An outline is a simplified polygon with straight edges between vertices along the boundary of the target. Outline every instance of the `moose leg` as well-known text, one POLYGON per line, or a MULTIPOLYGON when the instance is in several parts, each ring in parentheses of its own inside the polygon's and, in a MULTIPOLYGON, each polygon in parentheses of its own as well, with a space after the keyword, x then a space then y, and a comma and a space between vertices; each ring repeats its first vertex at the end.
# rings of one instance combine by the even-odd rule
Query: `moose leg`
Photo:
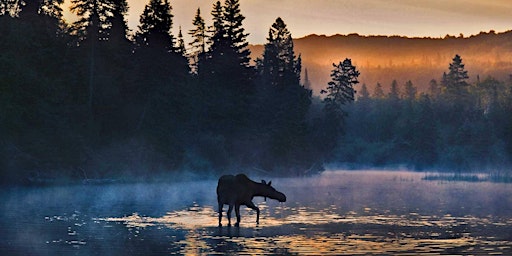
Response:
POLYGON ((247 206, 248 207, 254 210, 256 210, 257 216, 256 223, 259 224, 259 219, 260 211, 258 207, 254 205, 254 204, 252 201, 248 203, 247 206))
POLYGON ((230 204, 227 212, 228 222, 228 227, 231 226, 231 215, 233 207, 234 206, 230 204))
POLYGON ((221 221, 222 219, 222 215, 223 205, 224 204, 220 203, 218 205, 218 215, 219 227, 222 227, 221 221))
POLYGON ((235 210, 237 221, 235 224, 236 227, 239 227, 241 217, 240 214, 240 205, 238 204, 235 205, 235 210))

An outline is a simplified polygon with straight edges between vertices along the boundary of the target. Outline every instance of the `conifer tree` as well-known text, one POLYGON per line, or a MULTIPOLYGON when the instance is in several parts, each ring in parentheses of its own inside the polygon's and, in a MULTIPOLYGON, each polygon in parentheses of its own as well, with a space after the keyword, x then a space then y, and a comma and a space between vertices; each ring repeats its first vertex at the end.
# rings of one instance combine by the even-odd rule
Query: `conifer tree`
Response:
POLYGON ((178 53, 184 56, 186 55, 186 50, 185 43, 183 37, 182 31, 180 25, 177 41, 177 45, 176 49, 177 53, 178 53))
POLYGON ((465 65, 462 62, 462 58, 457 54, 453 59, 449 66, 449 72, 443 74, 442 85, 445 92, 450 94, 461 95, 467 92, 467 88, 469 85, 466 80, 469 78, 467 72, 464 68, 465 65))
POLYGON ((118 47, 122 44, 128 43, 127 34, 129 29, 125 19, 126 14, 127 15, 129 7, 128 6, 127 0, 110 0, 113 6, 111 14, 108 19, 109 23, 108 28, 108 41, 112 43, 112 45, 117 45, 118 47))
POLYGON ((226 42, 225 41, 224 38, 226 33, 225 30, 223 23, 224 25, 223 19, 224 21, 222 5, 220 1, 218 1, 214 3, 211 13, 213 22, 213 25, 210 27, 208 32, 212 35, 209 38, 210 52, 212 52, 216 50, 214 49, 221 47, 222 43, 226 42))
POLYGON ((384 92, 382 88, 382 85, 379 83, 377 83, 373 93, 373 98, 379 99, 383 99, 384 97, 384 92))
POLYGON ((300 80, 301 63, 300 58, 295 57, 293 41, 291 35, 291 34, 288 30, 286 25, 282 19, 278 17, 269 30, 269 35, 265 47, 262 61, 260 69, 261 76, 263 77, 263 83, 274 86, 286 86, 290 84, 297 84, 300 80))
POLYGON ((370 98, 370 94, 365 83, 363 83, 361 87, 361 91, 360 89, 359 94, 358 100, 368 100, 370 98))
POLYGON ((430 96, 432 99, 436 99, 439 95, 440 93, 440 89, 438 83, 436 79, 432 79, 429 83, 429 87, 428 91, 430 96))
POLYGON ((398 86, 398 82, 395 80, 393 80, 390 87, 390 92, 388 94, 388 99, 394 102, 398 101, 400 97, 400 94, 398 86))
POLYGON ((300 56, 295 55, 292 37, 283 20, 278 17, 269 29, 267 40, 262 57, 258 59, 256 69, 258 75, 257 84, 257 108, 254 115, 256 130, 265 131, 261 136, 261 140, 268 140, 269 148, 265 150, 271 155, 265 157, 267 161, 265 168, 303 168, 311 165, 310 158, 301 154, 300 148, 306 148, 310 146, 307 132, 308 128, 306 118, 311 102, 311 94, 309 77, 306 73, 304 85, 300 83, 302 65, 300 56))
POLYGON ((146 6, 140 18, 140 24, 138 28, 139 30, 136 35, 137 43, 141 46, 151 46, 149 47, 164 49, 169 52, 175 51, 175 44, 173 35, 171 33, 173 22, 172 23, 173 16, 171 12, 172 8, 168 0, 151 0, 146 6))
POLYGON ((203 61, 199 61, 198 73, 202 86, 208 87, 205 90, 210 90, 210 97, 203 102, 209 101, 211 114, 221 116, 215 120, 217 126, 222 128, 223 131, 228 132, 246 123, 248 119, 248 103, 252 93, 253 73, 252 67, 248 66, 248 54, 246 38, 242 24, 244 18, 240 13, 239 5, 237 0, 231 1, 226 0, 223 7, 219 0, 213 5, 213 9, 211 13, 213 18, 213 25, 210 29, 211 36, 209 38, 210 49, 203 61), (238 123, 233 122, 235 119, 238 123))
POLYGON ((403 98, 409 101, 411 101, 415 100, 417 93, 417 89, 413 84, 411 80, 408 80, 405 84, 404 89, 404 93, 403 98))
POLYGON ((224 9, 223 13, 224 25, 226 33, 226 38, 228 41, 230 46, 234 49, 237 54, 238 59, 241 66, 248 66, 250 59, 250 51, 248 48, 248 44, 247 39, 248 33, 245 33, 245 29, 243 27, 243 22, 245 18, 241 13, 240 7, 239 0, 226 0, 224 4, 224 9))
POLYGON ((78 35, 80 41, 87 39, 90 41, 104 41, 108 36, 108 26, 109 14, 115 12, 114 7, 109 0, 71 0, 71 4, 70 10, 78 15, 79 19, 73 23, 74 34, 78 35))
POLYGON ((346 114, 347 113, 343 110, 343 106, 354 101, 354 96, 356 92, 353 86, 359 83, 358 78, 360 73, 352 63, 350 59, 346 58, 343 62, 339 62, 339 64, 333 64, 334 69, 331 72, 331 80, 328 84, 326 90, 322 90, 322 94, 327 94, 324 100, 325 108, 330 117, 341 121, 346 114))
POLYGON ((359 84, 358 77, 360 73, 352 63, 350 59, 346 58, 343 62, 339 62, 339 64, 333 64, 334 69, 331 72, 331 80, 328 84, 326 90, 322 90, 320 94, 327 94, 323 101, 323 107, 325 115, 323 122, 323 128, 324 134, 321 139, 327 152, 331 152, 339 142, 339 138, 344 132, 344 127, 343 127, 347 114, 346 105, 354 101, 355 92, 354 85, 359 84))
POLYGON ((192 37, 192 42, 189 43, 190 49, 190 55, 192 63, 192 71, 197 73, 198 67, 199 58, 204 58, 206 51, 207 41, 208 39, 207 30, 204 19, 202 18, 199 7, 193 21, 194 29, 189 30, 188 34, 192 37))

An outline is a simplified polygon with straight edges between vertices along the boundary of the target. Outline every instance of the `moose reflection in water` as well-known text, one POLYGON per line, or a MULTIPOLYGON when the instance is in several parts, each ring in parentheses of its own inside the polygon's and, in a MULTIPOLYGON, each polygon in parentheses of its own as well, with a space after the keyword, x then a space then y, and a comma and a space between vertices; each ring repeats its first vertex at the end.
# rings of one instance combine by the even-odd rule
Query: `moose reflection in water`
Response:
POLYGON ((286 202, 286 196, 282 193, 278 191, 271 186, 271 180, 267 184, 264 180, 260 183, 251 180, 244 174, 239 174, 237 175, 223 175, 218 179, 217 193, 219 220, 219 227, 223 226, 221 225, 223 206, 226 203, 229 207, 227 211, 228 222, 228 226, 231 226, 231 213, 234 206, 237 219, 235 226, 238 227, 240 222, 240 206, 243 205, 255 210, 257 214, 256 223, 259 224, 259 218, 260 210, 251 200, 256 196, 274 199, 280 202, 286 202))

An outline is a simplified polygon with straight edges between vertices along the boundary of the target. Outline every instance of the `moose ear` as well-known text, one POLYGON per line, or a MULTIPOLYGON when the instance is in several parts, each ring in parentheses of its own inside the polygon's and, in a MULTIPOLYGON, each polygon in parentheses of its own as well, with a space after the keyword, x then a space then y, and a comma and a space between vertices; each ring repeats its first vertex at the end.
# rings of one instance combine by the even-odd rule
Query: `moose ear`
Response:
POLYGON ((266 181, 265 180, 261 180, 262 185, 263 184, 266 184, 266 181))
POLYGON ((271 186, 271 181, 270 181, 266 184, 269 186, 271 186))

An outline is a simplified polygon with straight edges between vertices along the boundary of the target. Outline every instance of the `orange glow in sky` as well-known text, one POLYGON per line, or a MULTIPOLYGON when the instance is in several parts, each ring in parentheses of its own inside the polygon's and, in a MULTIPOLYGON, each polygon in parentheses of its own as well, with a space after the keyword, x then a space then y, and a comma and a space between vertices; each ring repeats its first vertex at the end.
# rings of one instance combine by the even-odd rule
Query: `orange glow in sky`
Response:
MULTIPOLYGON (((477 34, 482 31, 486 32, 493 30, 500 32, 512 29, 512 5, 509 0, 494 0, 490 1, 478 0, 330 0, 240 0, 242 13, 246 18, 243 26, 249 34, 248 41, 255 44, 265 43, 268 30, 277 17, 282 17, 295 39, 311 34, 323 34, 328 35, 357 33, 363 35, 400 35, 412 37, 443 37, 448 34, 457 36, 462 33, 466 36, 477 34)), ((211 25, 211 18, 210 14, 213 4, 217 0, 170 0, 173 10, 175 32, 181 25, 184 36, 192 27, 192 21, 198 6, 207 25, 211 25)), ((128 0, 130 9, 127 20, 132 32, 136 31, 140 15, 149 0, 128 0)), ((66 13, 65 17, 68 21, 73 19, 71 14, 66 13)), ((65 12, 69 12, 68 7, 70 0, 66 0, 65 12)))

